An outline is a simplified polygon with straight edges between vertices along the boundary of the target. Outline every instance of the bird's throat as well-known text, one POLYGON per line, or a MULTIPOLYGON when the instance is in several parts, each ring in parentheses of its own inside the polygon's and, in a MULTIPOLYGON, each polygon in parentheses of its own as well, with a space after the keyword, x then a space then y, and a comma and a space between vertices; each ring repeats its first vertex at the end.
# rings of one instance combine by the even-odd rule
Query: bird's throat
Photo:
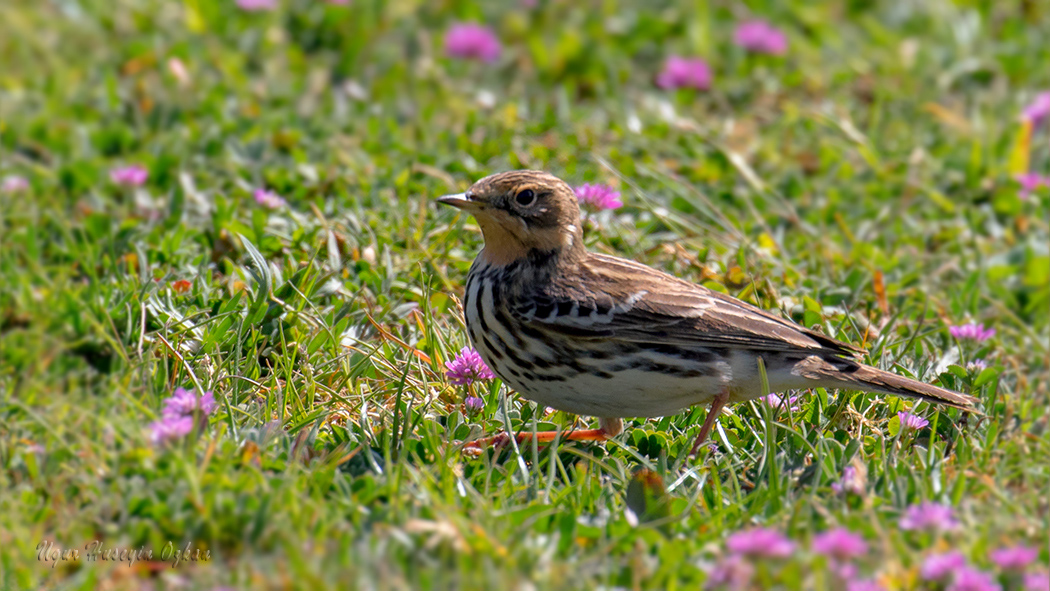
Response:
POLYGON ((495 266, 500 267, 508 265, 527 256, 529 249, 525 247, 517 237, 505 230, 489 231, 483 226, 485 245, 478 258, 488 266, 495 266))

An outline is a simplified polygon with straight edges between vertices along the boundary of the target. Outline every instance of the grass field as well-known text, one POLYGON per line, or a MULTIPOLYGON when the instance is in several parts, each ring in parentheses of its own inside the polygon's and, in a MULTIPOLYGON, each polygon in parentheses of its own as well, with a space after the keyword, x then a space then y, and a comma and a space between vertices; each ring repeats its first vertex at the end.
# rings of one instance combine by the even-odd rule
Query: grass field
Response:
POLYGON ((282 0, 269 10, 258 0, 6 0, 0 11, 0 589, 819 589, 1049 589, 1050 404, 1050 185, 1016 180, 1050 172, 1050 120, 1031 109, 1050 88, 1050 14, 1031 1, 739 2, 455 2, 282 0), (756 402, 730 408, 701 458, 686 458, 705 409, 661 419, 627 421, 625 434, 606 444, 531 445, 469 457, 459 442, 505 429, 557 429, 592 420, 540 409, 490 379, 456 387, 445 367, 467 343, 459 303, 470 263, 483 244, 474 220, 433 202, 490 173, 518 168, 546 169, 575 185, 600 182, 620 190, 623 207, 588 215, 585 239, 592 250, 628 257, 782 313, 870 351, 869 363, 975 395, 984 415, 967 416, 907 400, 842 391, 800 391, 792 409, 756 402), (785 52, 750 51, 734 42, 734 27, 760 17, 788 36, 785 52), (703 58, 710 68, 709 88, 665 88, 660 74, 670 57, 703 58), (445 44, 456 23, 481 23, 499 43, 477 59, 445 44), (200 408, 158 432, 178 388, 214 396, 215 410, 200 408), (961 554, 947 576, 933 577, 930 564, 950 550, 961 554), (971 339, 949 329, 976 322, 995 333, 971 339), (926 418, 925 428, 901 428, 900 410, 926 418))

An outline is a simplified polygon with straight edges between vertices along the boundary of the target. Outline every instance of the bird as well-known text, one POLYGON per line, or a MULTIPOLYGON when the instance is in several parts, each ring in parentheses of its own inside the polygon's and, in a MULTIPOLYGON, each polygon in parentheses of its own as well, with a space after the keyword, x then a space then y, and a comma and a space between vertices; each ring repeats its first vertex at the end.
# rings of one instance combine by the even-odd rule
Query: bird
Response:
MULTIPOLYGON (((490 175, 474 183, 466 192, 436 199, 475 217, 485 243, 469 270, 462 304, 469 340, 493 373, 524 398, 571 414, 598 417, 599 428, 519 434, 518 442, 533 436, 542 443, 555 440, 602 441, 622 433, 624 418, 671 416, 698 404, 710 407, 689 454, 698 453, 725 405, 755 399, 777 392, 823 387, 905 396, 972 411, 978 399, 863 364, 863 350, 729 296, 631 260, 589 251, 584 244, 579 202, 570 184, 543 170, 516 170, 490 175), (761 366, 766 371, 768 391, 763 383, 761 366)), ((508 434, 472 442, 472 447, 508 443, 508 434)))

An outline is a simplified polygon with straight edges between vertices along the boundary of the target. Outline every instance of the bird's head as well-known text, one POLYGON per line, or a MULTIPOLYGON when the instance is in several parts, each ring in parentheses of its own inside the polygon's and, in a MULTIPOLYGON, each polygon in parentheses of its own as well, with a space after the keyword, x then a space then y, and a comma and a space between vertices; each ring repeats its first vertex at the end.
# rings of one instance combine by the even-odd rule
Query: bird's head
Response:
POLYGON ((561 179, 542 171, 522 170, 494 174, 478 181, 464 193, 440 197, 438 202, 465 210, 476 218, 484 235, 485 247, 481 255, 489 264, 504 265, 534 254, 573 254, 585 252, 582 237, 579 205, 573 189, 561 179))

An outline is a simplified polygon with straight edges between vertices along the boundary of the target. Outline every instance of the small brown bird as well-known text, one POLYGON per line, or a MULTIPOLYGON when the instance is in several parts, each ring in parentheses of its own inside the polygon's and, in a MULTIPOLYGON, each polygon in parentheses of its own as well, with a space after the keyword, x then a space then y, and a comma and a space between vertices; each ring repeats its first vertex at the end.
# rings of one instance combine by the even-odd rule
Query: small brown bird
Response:
MULTIPOLYGON (((622 417, 668 416, 698 403, 711 405, 693 448, 693 454, 706 439, 724 405, 765 396, 758 361, 764 363, 770 392, 819 387, 840 388, 914 397, 968 410, 977 399, 864 365, 856 359, 861 350, 730 297, 632 261, 590 252, 584 246, 578 201, 570 185, 546 172, 524 170, 495 174, 478 181, 465 193, 441 197, 438 201, 469 212, 479 222, 486 244, 469 271, 464 306, 470 341, 496 375, 526 398, 559 410, 599 417, 600 428, 565 432, 563 438, 573 440, 604 440, 622 432, 622 417)), ((540 441, 554 440, 556 432, 537 433, 540 441)), ((506 441, 500 436, 480 443, 506 441)))

